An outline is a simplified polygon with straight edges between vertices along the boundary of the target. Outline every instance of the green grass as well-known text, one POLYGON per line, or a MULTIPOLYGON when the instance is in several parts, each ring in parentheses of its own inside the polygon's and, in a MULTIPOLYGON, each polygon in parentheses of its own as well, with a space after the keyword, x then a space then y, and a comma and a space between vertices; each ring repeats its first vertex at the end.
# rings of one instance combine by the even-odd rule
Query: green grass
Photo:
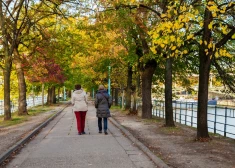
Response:
POLYGON ((53 106, 38 106, 28 109, 28 113, 29 115, 22 116, 18 116, 17 113, 17 112, 12 113, 12 119, 7 121, 4 121, 4 116, 0 116, 0 127, 6 127, 16 125, 22 123, 26 121, 28 121, 31 116, 36 116, 42 113, 44 113, 53 109, 53 106))
POLYGON ((121 109, 120 106, 111 106, 110 110, 111 109, 121 109))
POLYGON ((144 119, 143 122, 146 123, 161 123, 162 121, 162 119, 157 118, 154 118, 150 119, 144 119))

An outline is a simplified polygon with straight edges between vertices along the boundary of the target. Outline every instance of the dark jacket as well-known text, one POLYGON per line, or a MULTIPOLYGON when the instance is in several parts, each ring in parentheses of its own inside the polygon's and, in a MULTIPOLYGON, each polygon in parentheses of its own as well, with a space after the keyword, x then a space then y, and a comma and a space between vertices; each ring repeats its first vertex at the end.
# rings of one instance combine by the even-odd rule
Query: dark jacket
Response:
POLYGON ((111 117, 109 108, 111 107, 112 100, 110 96, 109 95, 106 90, 99 90, 96 95, 95 100, 95 106, 97 109, 97 111, 96 116, 102 118, 111 117))

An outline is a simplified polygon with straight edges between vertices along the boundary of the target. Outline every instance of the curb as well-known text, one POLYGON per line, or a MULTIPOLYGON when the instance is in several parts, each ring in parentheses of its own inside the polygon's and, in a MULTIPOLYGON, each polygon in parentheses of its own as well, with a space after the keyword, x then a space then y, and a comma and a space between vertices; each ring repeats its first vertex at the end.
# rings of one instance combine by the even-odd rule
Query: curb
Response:
POLYGON ((51 121, 61 113, 69 104, 68 102, 64 107, 55 114, 48 119, 44 122, 41 124, 36 128, 28 135, 21 140, 19 141, 11 147, 5 152, 0 155, 0 165, 2 165, 5 160, 14 152, 27 142, 43 128, 51 121))
POLYGON ((159 168, 169 168, 169 166, 165 163, 152 152, 141 142, 137 139, 126 129, 122 126, 114 119, 110 117, 109 120, 119 129, 136 145, 156 164, 159 168))

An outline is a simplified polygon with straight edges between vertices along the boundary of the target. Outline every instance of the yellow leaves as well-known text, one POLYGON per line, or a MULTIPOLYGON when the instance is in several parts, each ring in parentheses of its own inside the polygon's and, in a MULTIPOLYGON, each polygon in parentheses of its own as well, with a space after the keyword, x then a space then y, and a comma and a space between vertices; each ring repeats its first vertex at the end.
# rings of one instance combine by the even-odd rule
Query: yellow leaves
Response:
POLYGON ((208 29, 212 29, 213 26, 213 22, 210 22, 209 26, 208 24, 208 29))
POLYGON ((199 41, 200 45, 202 45, 202 40, 199 41))
POLYGON ((230 2, 228 5, 228 7, 230 7, 235 4, 235 2, 230 2))
POLYGON ((215 44, 213 44, 213 51, 215 51, 215 44))
POLYGON ((170 38, 171 42, 177 41, 176 40, 176 39, 174 35, 171 35, 170 38))
POLYGON ((188 9, 184 6, 180 6, 181 13, 182 12, 183 12, 187 10, 188 9))
POLYGON ((161 14, 161 18, 164 18, 168 15, 165 14, 161 14))
POLYGON ((224 10, 220 10, 220 14, 221 12, 222 14, 226 12, 224 10))
POLYGON ((213 1, 209 1, 208 4, 209 5, 214 5, 215 3, 213 1))
POLYGON ((170 48, 172 49, 170 50, 175 50, 176 48, 176 46, 174 46, 170 48))
POLYGON ((189 51, 185 50, 184 49, 183 54, 187 54, 188 52, 189 51))
POLYGON ((178 30, 182 28, 183 26, 183 24, 181 24, 178 22, 176 22, 173 27, 174 30, 178 30))
POLYGON ((218 16, 217 15, 215 11, 213 14, 212 12, 212 15, 214 18, 218 16))
POLYGON ((179 13, 175 10, 174 9, 174 14, 177 15, 179 13))
POLYGON ((172 17, 170 13, 168 13, 167 16, 169 18, 171 18, 172 17))
POLYGON ((163 48, 165 47, 165 44, 164 45, 163 43, 159 45, 163 48))
POLYGON ((221 31, 222 29, 223 34, 228 34, 227 29, 227 25, 225 26, 221 26, 221 31))
POLYGON ((200 22, 200 26, 203 27, 204 25, 204 23, 202 22, 200 22))
POLYGON ((232 39, 235 39, 235 34, 233 34, 232 37, 232 39))
POLYGON ((225 49, 217 49, 217 51, 215 53, 215 57, 218 58, 220 56, 225 57, 229 57, 230 58, 233 56, 225 49))
POLYGON ((227 51, 226 56, 231 58, 233 56, 228 52, 227 51))
POLYGON ((209 49, 213 47, 212 43, 209 43, 208 48, 209 49))
POLYGON ((155 46, 151 46, 153 47, 150 47, 150 49, 153 53, 154 54, 158 53, 157 52, 155 46))
POLYGON ((209 2, 207 8, 209 10, 212 12, 216 12, 219 11, 218 6, 217 8, 216 4, 214 4, 214 2, 210 1, 209 2), (212 2, 213 4, 209 3, 212 2))

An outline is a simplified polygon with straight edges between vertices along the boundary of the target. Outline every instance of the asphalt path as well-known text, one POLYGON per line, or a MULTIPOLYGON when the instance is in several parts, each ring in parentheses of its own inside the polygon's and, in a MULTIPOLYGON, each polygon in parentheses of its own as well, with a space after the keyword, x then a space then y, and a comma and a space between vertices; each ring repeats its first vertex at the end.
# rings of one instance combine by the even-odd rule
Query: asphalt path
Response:
POLYGON ((108 135, 98 133, 98 127, 95 109, 91 103, 86 117, 85 135, 77 135, 76 120, 71 106, 66 107, 61 113, 44 128, 40 132, 37 136, 28 143, 25 147, 21 149, 20 153, 14 156, 14 159, 5 167, 10 168, 74 168, 145 168, 152 168, 157 167, 145 152, 139 149, 133 141, 129 140, 120 128, 114 125, 109 120, 108 127, 108 135))

